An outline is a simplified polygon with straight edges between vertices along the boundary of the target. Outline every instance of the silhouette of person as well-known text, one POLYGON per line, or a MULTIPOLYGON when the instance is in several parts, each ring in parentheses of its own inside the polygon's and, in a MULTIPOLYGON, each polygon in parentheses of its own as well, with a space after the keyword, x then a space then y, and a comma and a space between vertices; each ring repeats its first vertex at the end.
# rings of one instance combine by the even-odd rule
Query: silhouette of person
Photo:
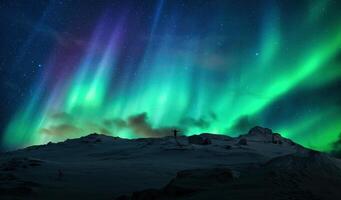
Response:
POLYGON ((181 132, 180 131, 176 129, 173 130, 174 138, 177 139, 177 133, 181 132))
POLYGON ((178 142, 177 138, 177 135, 180 131, 176 129, 173 129, 173 133, 175 141, 176 142, 178 146, 183 146, 178 142))

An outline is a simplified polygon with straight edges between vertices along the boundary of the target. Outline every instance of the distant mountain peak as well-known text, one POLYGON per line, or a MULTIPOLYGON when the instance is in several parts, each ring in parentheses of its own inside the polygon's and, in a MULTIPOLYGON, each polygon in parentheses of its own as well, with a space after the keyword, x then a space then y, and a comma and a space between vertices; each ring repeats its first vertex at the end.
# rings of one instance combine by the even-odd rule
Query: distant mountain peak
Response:
POLYGON ((248 135, 269 135, 273 134, 272 130, 268 128, 265 128, 260 126, 256 126, 252 128, 251 128, 248 133, 248 135))

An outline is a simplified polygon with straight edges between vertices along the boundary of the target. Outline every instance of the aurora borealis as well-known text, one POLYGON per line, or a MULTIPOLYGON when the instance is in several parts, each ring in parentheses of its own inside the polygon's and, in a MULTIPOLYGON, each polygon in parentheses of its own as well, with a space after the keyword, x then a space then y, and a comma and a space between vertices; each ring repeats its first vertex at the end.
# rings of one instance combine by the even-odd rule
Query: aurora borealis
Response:
POLYGON ((27 52, 35 51, 42 38, 48 37, 51 44, 41 57, 40 72, 26 88, 33 93, 15 106, 15 112, 8 114, 9 120, 4 129, 1 142, 5 148, 10 149, 79 137, 94 132, 129 138, 171 135, 169 130, 174 127, 179 128, 187 135, 206 132, 234 135, 243 134, 254 125, 266 126, 301 144, 318 150, 329 151, 341 132, 341 11, 341 2, 331 0, 305 1, 159 1, 108 2, 102 1, 93 12, 90 1, 83 6, 77 1, 64 1, 62 7, 59 1, 50 1, 38 22, 34 23, 32 32, 18 51, 19 58, 12 62, 13 68, 26 68, 27 52), (65 22, 64 30, 56 30, 49 24, 51 16, 57 15, 64 23, 63 13, 70 22, 65 22), (86 15, 86 20, 77 15, 86 15))

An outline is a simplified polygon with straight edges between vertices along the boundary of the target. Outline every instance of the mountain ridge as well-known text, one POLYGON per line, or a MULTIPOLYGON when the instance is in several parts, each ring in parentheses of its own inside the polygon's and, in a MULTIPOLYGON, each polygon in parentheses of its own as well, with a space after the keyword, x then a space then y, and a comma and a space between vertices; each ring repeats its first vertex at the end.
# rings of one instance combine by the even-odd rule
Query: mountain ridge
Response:
POLYGON ((189 136, 168 136, 160 138, 149 138, 127 139, 99 134, 92 134, 76 139, 69 139, 62 142, 33 146, 18 150, 1 154, 0 161, 0 195, 1 199, 106 199, 207 199, 211 198, 226 199, 230 197, 234 199, 281 199, 289 197, 288 193, 294 192, 297 199, 309 199, 313 198, 332 199, 340 193, 333 187, 341 185, 340 160, 323 153, 308 149, 266 128, 254 127, 248 133, 235 137, 205 133, 189 136), (330 180, 333 184, 332 191, 324 195, 315 191, 320 179, 327 188, 330 180), (279 185, 289 185, 288 191, 279 185), (302 182, 312 187, 302 186, 302 182), (293 180, 295 187, 290 185, 293 180))

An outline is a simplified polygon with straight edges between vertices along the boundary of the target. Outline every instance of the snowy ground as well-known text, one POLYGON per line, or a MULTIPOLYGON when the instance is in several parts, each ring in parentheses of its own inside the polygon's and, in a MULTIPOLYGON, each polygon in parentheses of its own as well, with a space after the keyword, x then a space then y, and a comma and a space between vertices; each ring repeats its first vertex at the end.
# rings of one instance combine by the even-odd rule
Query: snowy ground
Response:
MULTIPOLYGON (((264 133, 260 129, 238 138, 208 134, 203 134, 202 137, 211 139, 211 145, 189 144, 187 137, 178 137, 178 144, 173 137, 137 139, 132 140, 94 134, 77 139, 68 140, 64 142, 31 147, 0 155, 0 199, 113 199, 122 194, 126 194, 151 188, 161 188, 167 185, 171 179, 175 177, 178 171, 189 169, 208 168, 222 168, 226 167, 232 170, 236 178, 247 169, 254 166, 261 166, 273 158, 299 153, 303 154, 309 151, 289 140, 276 136, 274 144, 272 134, 264 133), (238 144, 241 138, 246 138, 248 144, 244 145, 238 144)), ((341 162, 333 158, 329 159, 336 163, 341 162)))

